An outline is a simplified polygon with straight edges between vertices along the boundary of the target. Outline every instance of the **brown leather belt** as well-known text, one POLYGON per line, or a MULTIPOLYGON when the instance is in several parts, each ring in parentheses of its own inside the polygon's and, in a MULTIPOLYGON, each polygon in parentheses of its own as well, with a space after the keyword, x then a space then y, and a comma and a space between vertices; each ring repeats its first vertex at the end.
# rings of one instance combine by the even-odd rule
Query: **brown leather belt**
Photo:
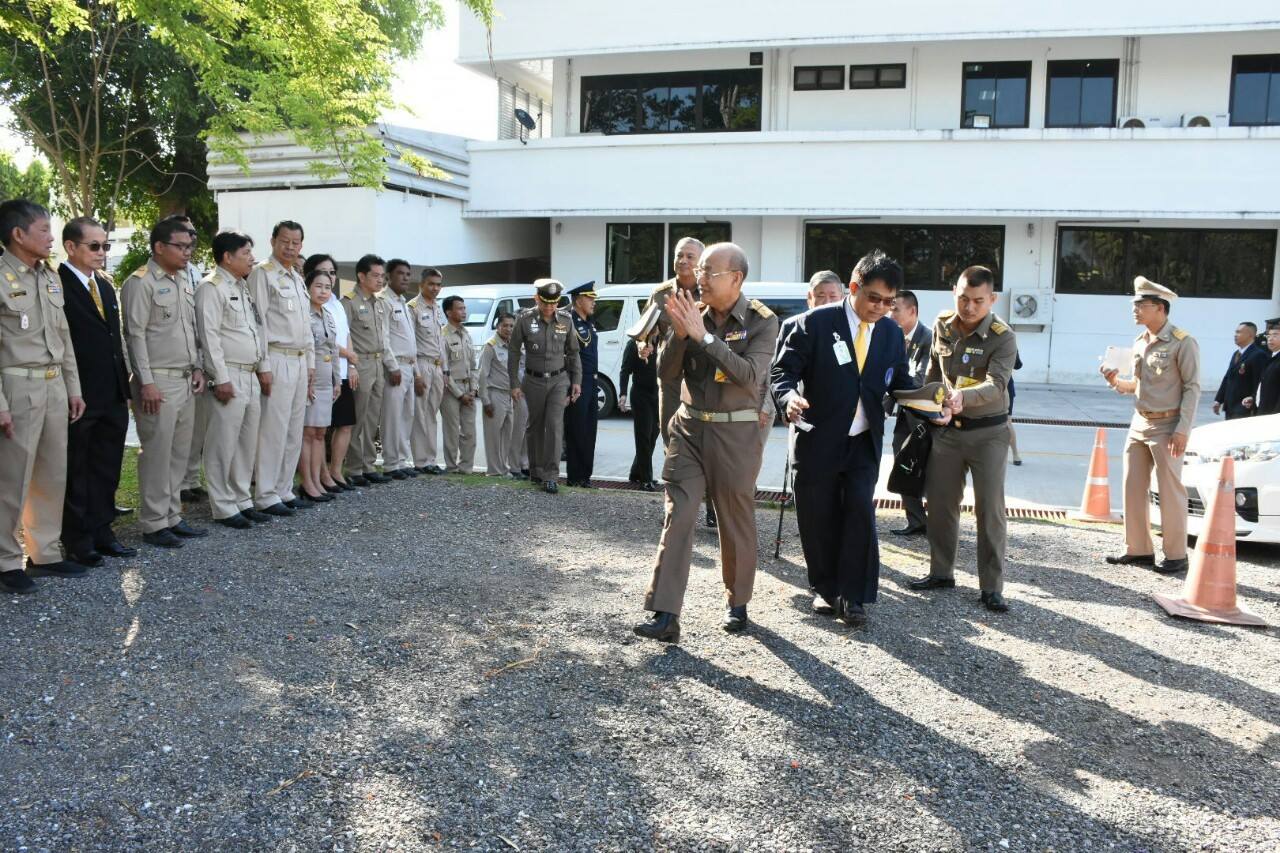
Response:
POLYGON ((1180 414, 1178 409, 1171 410, 1155 411, 1137 409, 1138 414, 1149 420, 1159 419, 1171 417, 1180 414))
POLYGON ((530 370, 526 370, 527 375, 542 379, 553 377, 565 372, 565 368, 561 368, 551 372, 542 372, 530 370))
POLYGON ((998 415, 976 418, 970 418, 962 416, 952 419, 947 425, 961 431, 965 431, 983 428, 998 425, 1008 421, 1008 413, 998 415))

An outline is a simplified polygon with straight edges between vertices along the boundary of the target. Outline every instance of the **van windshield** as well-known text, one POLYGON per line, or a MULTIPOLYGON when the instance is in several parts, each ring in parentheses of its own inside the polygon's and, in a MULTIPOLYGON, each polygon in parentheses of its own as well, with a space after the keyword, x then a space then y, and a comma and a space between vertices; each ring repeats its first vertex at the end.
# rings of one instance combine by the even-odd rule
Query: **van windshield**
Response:
POLYGON ((465 297, 465 303, 467 311, 467 316, 464 322, 464 326, 484 326, 487 321, 494 299, 487 299, 471 297, 465 297))

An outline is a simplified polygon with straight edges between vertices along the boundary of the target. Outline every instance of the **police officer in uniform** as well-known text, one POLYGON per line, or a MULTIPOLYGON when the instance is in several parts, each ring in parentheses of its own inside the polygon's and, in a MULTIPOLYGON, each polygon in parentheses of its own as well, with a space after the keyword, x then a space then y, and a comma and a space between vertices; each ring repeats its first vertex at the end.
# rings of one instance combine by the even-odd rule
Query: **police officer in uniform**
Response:
POLYGON ((423 270, 418 294, 408 305, 411 312, 415 331, 418 371, 414 391, 415 395, 414 424, 411 441, 414 466, 421 473, 438 475, 444 472, 444 467, 438 464, 437 439, 439 414, 443 399, 446 374, 444 360, 443 328, 447 323, 443 308, 436 299, 442 286, 442 273, 437 269, 429 267, 423 270))
POLYGON ((391 351, 389 333, 390 309, 386 301, 378 296, 384 287, 385 263, 378 255, 368 254, 356 261, 357 287, 350 295, 343 297, 342 302, 349 321, 351 346, 359 360, 359 381, 355 389, 356 422, 347 457, 347 467, 352 473, 351 482, 358 486, 391 482, 391 478, 377 472, 375 439, 379 426, 386 377, 399 372, 399 365, 391 351))
POLYGON ((391 350, 398 366, 398 379, 390 378, 384 392, 381 414, 382 442, 384 469, 393 479, 402 480, 417 477, 419 473, 413 463, 411 436, 414 420, 415 388, 422 381, 418 374, 416 335, 405 295, 411 290, 411 268, 407 261, 395 257, 387 263, 388 292, 383 296, 391 310, 388 322, 388 336, 391 350))
POLYGON ((599 341, 597 331, 591 318, 594 312, 596 294, 593 289, 595 282, 591 281, 568 292, 571 300, 573 329, 578 342, 582 374, 582 394, 565 411, 565 432, 567 456, 567 484, 571 486, 589 487, 592 476, 598 423, 598 407, 596 378, 599 360, 599 341))
POLYGON ((1117 369, 1101 369, 1106 382, 1120 394, 1135 394, 1135 411, 1125 445, 1123 507, 1126 550, 1123 555, 1105 557, 1109 564, 1147 566, 1167 575, 1187 570, 1187 492, 1181 478, 1184 453, 1200 396, 1199 351, 1196 340, 1169 321, 1170 307, 1177 297, 1172 290, 1138 275, 1134 282, 1133 313, 1135 324, 1146 327, 1133 344, 1133 380, 1120 379, 1117 369), (1154 466, 1158 487, 1164 560, 1156 565, 1149 521, 1148 491, 1154 466))
POLYGON ((955 587, 954 572, 958 545, 960 506, 967 472, 972 475, 977 529, 977 562, 982 604, 990 611, 1003 612, 1009 608, 1002 595, 1006 542, 1005 477, 1009 440, 1009 403, 1007 389, 1017 354, 1016 335, 992 311, 997 298, 992 271, 983 266, 970 266, 962 272, 954 288, 955 310, 942 312, 935 320, 926 382, 944 382, 949 391, 946 401, 951 420, 934 432, 925 481, 930 567, 929 575, 908 584, 915 591, 955 587))
MULTIPOLYGON (((676 243, 673 261, 675 276, 655 288, 644 310, 654 304, 664 310, 667 299, 674 293, 680 291, 697 298, 698 282, 695 270, 704 247, 702 242, 692 237, 685 237, 676 243)), ((681 401, 681 386, 679 378, 664 380, 659 377, 659 431, 665 447, 669 439, 669 423, 681 401)), ((662 310, 658 317, 657 324, 649 339, 641 346, 639 354, 642 359, 648 359, 655 348, 660 358, 662 348, 670 338, 671 321, 666 311, 662 310)))
POLYGON ((446 355, 447 379, 441 410, 446 474, 469 474, 473 472, 476 443, 476 402, 478 387, 475 349, 465 323, 467 313, 464 299, 456 294, 442 300, 448 323, 443 332, 446 355))
POLYGON ((556 309, 564 287, 555 279, 539 279, 534 282, 538 306, 520 311, 511 339, 508 373, 514 401, 526 400, 528 405, 527 438, 531 481, 550 494, 557 493, 565 408, 581 396, 581 365, 578 339, 568 312, 556 309), (523 353, 525 372, 523 380, 518 377, 523 353))
POLYGON ((33 576, 80 576, 88 571, 84 566, 64 561, 59 550, 67 461, 68 415, 73 423, 85 413, 69 326, 64 313, 64 298, 58 276, 46 264, 54 242, 48 210, 24 199, 0 203, 0 239, 6 251, 0 258, 0 396, 0 526, 0 590, 15 593, 34 592, 33 576), (23 572, 23 545, 16 533, 22 527, 28 560, 23 572))
POLYGON ((664 309, 672 321, 657 364, 661 380, 682 379, 681 404, 672 422, 663 471, 667 484, 663 530, 644 606, 653 617, 632 629, 642 637, 671 642, 680 639, 679 618, 689 574, 697 509, 707 492, 718 513, 722 576, 728 600, 723 626, 728 631, 743 631, 747 624, 747 604, 752 596, 758 549, 754 502, 755 482, 764 446, 764 433, 760 426, 761 390, 779 333, 779 319, 765 305, 740 293, 748 271, 747 257, 735 243, 719 243, 706 248, 699 261, 700 304, 683 291, 670 293, 664 309))

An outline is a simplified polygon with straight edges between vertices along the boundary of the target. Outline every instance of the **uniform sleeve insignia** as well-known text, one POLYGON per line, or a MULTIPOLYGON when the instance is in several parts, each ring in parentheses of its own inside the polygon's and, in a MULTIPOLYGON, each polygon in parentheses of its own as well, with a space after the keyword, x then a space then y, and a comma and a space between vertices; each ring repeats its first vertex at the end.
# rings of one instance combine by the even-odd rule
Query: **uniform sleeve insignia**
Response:
POLYGON ((1171 333, 1175 339, 1180 341, 1189 337, 1189 333, 1175 326, 1171 333))
POLYGON ((992 323, 990 328, 992 333, 998 335, 1002 335, 1008 330, 1008 326, 998 320, 992 323))
POLYGON ((774 312, 761 302, 755 299, 751 299, 749 304, 751 309, 763 318, 769 318, 775 316, 774 312))

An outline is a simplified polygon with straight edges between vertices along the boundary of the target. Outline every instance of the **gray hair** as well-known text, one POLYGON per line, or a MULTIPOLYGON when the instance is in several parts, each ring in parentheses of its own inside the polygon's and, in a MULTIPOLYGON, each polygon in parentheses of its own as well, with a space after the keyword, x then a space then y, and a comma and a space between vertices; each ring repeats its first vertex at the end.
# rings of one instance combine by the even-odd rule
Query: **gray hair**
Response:
POLYGON ((692 236, 686 236, 677 241, 673 250, 673 254, 678 254, 683 246, 690 244, 695 244, 701 249, 706 249, 705 244, 700 240, 692 236))
POLYGON ((829 282, 835 283, 843 289, 844 283, 840 276, 835 272, 831 270, 822 270, 813 274, 809 281, 809 293, 816 292, 819 286, 829 282))

